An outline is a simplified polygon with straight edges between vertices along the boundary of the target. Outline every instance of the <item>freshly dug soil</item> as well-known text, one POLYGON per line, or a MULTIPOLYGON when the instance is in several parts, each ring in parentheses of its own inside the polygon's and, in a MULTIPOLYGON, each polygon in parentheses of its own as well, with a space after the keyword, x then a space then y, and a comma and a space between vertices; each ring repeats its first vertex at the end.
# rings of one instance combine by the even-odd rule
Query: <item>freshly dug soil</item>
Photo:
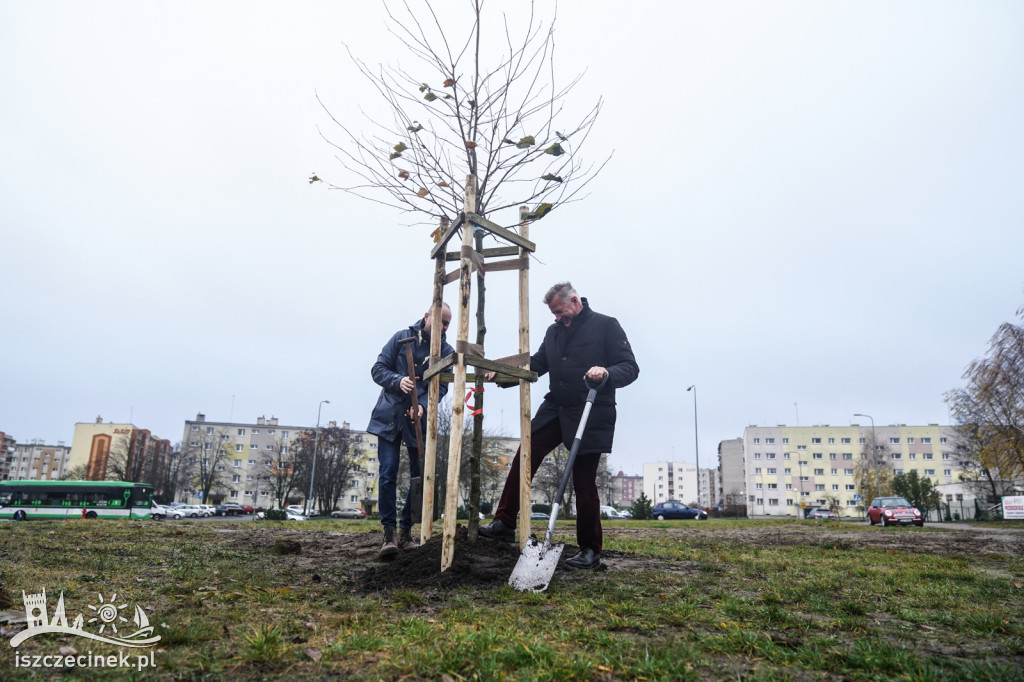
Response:
MULTIPOLYGON (((423 545, 415 544, 404 549, 392 562, 379 561, 382 533, 295 530, 291 528, 253 528, 250 542, 268 552, 284 555, 315 582, 340 579, 354 593, 366 595, 409 588, 425 595, 461 587, 499 587, 508 581, 520 554, 519 545, 481 537, 470 544, 465 526, 457 526, 454 559, 448 571, 441 572, 442 537, 439 531, 423 545)), ((875 547, 904 552, 940 555, 984 556, 989 554, 1018 555, 1024 552, 1024 529, 974 528, 965 525, 933 526, 924 529, 898 528, 867 532, 861 527, 830 522, 812 522, 765 528, 732 528, 713 521, 704 521, 673 528, 616 528, 609 523, 604 530, 605 538, 620 537, 640 539, 646 536, 676 537, 681 544, 738 543, 764 547, 812 545, 822 547, 875 547)), ((605 550, 600 570, 637 571, 664 566, 664 561, 641 554, 605 550)), ((574 569, 564 562, 579 550, 576 546, 566 543, 551 583, 552 587, 584 579, 587 572, 574 569)))

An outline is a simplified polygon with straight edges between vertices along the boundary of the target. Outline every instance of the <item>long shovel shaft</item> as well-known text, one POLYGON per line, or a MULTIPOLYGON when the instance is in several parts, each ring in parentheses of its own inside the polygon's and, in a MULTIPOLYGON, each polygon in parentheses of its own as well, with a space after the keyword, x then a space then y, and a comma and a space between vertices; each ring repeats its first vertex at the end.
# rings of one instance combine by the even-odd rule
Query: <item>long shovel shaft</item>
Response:
POLYGON ((587 399, 570 452, 566 465, 565 471, 559 485, 545 537, 545 548, 549 547, 554 533, 555 523, 558 517, 559 508, 569 481, 585 428, 598 390, 590 388, 587 399))

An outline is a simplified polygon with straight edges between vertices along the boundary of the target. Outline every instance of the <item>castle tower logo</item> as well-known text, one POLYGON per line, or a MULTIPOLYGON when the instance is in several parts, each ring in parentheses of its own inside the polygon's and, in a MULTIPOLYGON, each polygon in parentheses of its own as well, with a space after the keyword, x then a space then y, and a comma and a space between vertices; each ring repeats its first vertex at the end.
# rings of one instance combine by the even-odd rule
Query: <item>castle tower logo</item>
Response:
POLYGON ((63 590, 51 618, 48 611, 46 593, 44 588, 40 594, 26 594, 23 590, 23 599, 28 627, 13 637, 10 643, 12 647, 16 647, 26 640, 40 634, 55 633, 75 635, 119 646, 140 647, 152 647, 162 638, 153 634, 154 629, 141 606, 135 605, 134 616, 130 622, 121 612, 128 607, 127 603, 118 604, 117 594, 112 594, 107 600, 99 593, 97 605, 89 605, 88 619, 80 612, 70 627, 67 622, 63 590), (87 625, 96 629, 96 633, 86 629, 87 625), (133 624, 136 630, 131 631, 133 624))

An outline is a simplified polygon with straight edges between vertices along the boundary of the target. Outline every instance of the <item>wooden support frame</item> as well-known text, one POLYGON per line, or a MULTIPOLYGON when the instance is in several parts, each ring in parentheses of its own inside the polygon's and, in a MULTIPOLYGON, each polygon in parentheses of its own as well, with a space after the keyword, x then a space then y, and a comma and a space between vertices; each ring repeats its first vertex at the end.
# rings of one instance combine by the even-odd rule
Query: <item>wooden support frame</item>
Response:
MULTIPOLYGON (((435 265, 433 311, 431 334, 431 357, 423 379, 429 383, 427 451, 429 458, 424 467, 424 498, 421 537, 421 544, 431 536, 434 507, 433 485, 436 468, 437 408, 440 381, 451 381, 455 397, 463 395, 470 380, 476 381, 479 373, 468 374, 467 367, 496 372, 495 381, 506 382, 518 381, 520 392, 521 455, 520 460, 522 486, 520 490, 520 544, 525 545, 530 533, 530 475, 531 421, 530 385, 539 377, 530 369, 529 336, 529 256, 537 247, 528 237, 528 208, 520 207, 520 234, 504 228, 476 214, 476 177, 469 175, 466 184, 465 210, 451 227, 442 225, 442 236, 431 252, 435 265), (472 276, 473 271, 519 271, 519 352, 513 356, 496 360, 484 358, 484 349, 468 341, 472 276), (459 284, 458 303, 451 307, 458 320, 454 353, 440 359, 440 308, 444 286, 457 280, 459 284), (477 252, 473 247, 474 226, 515 245, 487 249, 477 252), (461 247, 458 251, 446 251, 448 243, 461 227, 463 231, 461 247), (445 272, 445 262, 459 261, 459 270, 445 272), (506 258, 506 260, 487 263, 487 258, 506 258), (429 505, 427 496, 428 484, 430 492, 429 505)), ((441 571, 448 570, 454 559, 460 470, 466 405, 457 398, 452 404, 442 544, 441 571)))

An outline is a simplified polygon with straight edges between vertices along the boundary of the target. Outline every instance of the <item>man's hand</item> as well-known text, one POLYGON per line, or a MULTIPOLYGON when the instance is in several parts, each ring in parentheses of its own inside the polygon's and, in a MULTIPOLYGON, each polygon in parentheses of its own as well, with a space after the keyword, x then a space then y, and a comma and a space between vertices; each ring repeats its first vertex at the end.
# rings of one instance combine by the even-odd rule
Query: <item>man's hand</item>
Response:
POLYGON ((400 383, 400 387, 403 392, 408 394, 408 393, 412 392, 415 386, 413 381, 407 376, 406 376, 401 379, 400 383))
POLYGON ((598 366, 594 366, 589 369, 585 375, 585 378, 594 381, 601 381, 608 373, 604 367, 598 366))
POLYGON ((413 403, 415 404, 406 411, 406 415, 411 419, 415 419, 419 417, 423 412, 422 406, 418 403, 413 403), (413 413, 415 409, 415 414, 413 413))

